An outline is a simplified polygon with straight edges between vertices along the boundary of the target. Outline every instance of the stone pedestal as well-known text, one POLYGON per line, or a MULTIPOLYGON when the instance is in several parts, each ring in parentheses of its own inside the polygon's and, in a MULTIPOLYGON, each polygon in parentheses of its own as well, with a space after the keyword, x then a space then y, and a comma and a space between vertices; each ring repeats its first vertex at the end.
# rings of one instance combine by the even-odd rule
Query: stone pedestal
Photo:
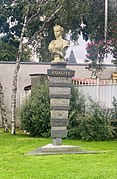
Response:
POLYGON ((59 62, 51 64, 51 68, 47 70, 47 73, 49 77, 49 90, 50 100, 51 118, 51 136, 53 140, 53 145, 62 145, 62 138, 68 137, 67 136, 68 117, 69 104, 71 95, 71 91, 72 77, 74 76, 75 72, 76 71, 71 70, 66 68, 66 62, 59 62))
POLYGON ((86 151, 77 146, 66 145, 62 145, 62 138, 68 137, 67 136, 67 127, 69 122, 68 119, 68 115, 69 105, 71 94, 71 90, 72 76, 73 78, 75 72, 71 70, 66 68, 66 63, 64 62, 55 63, 51 64, 51 68, 49 70, 48 68, 49 84, 50 98, 51 118, 51 136, 53 140, 52 144, 49 144, 38 148, 32 151, 27 153, 26 155, 41 155, 60 154, 89 154, 99 153, 101 152, 91 151, 86 151))

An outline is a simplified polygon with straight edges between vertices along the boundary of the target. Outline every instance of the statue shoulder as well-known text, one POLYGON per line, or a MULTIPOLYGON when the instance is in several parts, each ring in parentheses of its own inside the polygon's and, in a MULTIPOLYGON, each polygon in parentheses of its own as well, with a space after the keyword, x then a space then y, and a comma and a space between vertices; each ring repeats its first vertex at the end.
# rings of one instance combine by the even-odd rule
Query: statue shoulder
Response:
POLYGON ((52 40, 49 45, 49 48, 52 48, 54 46, 55 42, 55 40, 52 40))
POLYGON ((64 47, 69 46, 70 46, 70 41, 66 40, 63 40, 63 45, 64 47))
POLYGON ((52 40, 49 45, 51 45, 55 43, 55 40, 52 40))

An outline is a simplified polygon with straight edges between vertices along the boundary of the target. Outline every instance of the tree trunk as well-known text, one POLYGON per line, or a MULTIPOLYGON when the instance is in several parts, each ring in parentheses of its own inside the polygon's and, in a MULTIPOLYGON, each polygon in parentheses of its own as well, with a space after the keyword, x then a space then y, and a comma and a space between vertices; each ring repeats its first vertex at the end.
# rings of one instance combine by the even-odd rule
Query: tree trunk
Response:
POLYGON ((29 6, 27 4, 27 11, 25 16, 23 25, 21 35, 20 37, 19 48, 16 60, 15 70, 14 71, 13 83, 12 87, 13 86, 12 90, 11 101, 11 134, 14 134, 12 135, 16 134, 16 101, 17 85, 18 74, 20 67, 20 61, 22 53, 22 49, 23 45, 22 43, 23 41, 23 37, 25 30, 27 22, 27 18, 29 10, 29 6))
POLYGON ((7 132, 8 130, 8 126, 6 112, 6 107, 4 101, 4 95, 1 83, 0 84, 0 107, 1 111, 2 123, 4 127, 4 131, 7 132))

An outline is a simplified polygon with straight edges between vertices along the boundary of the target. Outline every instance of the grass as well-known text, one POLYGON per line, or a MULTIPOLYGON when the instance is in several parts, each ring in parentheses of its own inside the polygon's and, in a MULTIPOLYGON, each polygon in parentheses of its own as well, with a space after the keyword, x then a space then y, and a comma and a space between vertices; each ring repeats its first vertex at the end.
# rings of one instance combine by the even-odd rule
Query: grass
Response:
POLYGON ((20 132, 16 135, 13 136, 9 133, 4 133, 2 129, 0 129, 0 179, 116 179, 117 175, 117 152, 116 154, 117 146, 117 141, 95 142, 85 142, 77 140, 67 140, 63 141, 63 144, 74 145, 80 146, 84 149, 97 150, 105 150, 109 152, 100 154, 81 154, 59 155, 37 156, 25 156, 24 154, 34 149, 52 142, 51 139, 35 138, 29 136, 20 132))

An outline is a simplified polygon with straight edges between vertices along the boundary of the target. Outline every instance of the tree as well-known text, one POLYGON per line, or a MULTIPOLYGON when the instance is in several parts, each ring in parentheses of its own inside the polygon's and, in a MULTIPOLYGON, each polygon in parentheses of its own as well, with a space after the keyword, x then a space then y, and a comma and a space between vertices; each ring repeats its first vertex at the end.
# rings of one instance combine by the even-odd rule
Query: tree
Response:
POLYGON ((24 19, 22 30, 20 39, 18 52, 16 58, 16 63, 14 72, 13 81, 12 91, 11 102, 11 134, 15 135, 14 134, 16 133, 15 129, 16 127, 16 123, 15 125, 16 121, 16 101, 17 85, 17 80, 18 74, 20 67, 20 62, 22 53, 23 45, 23 38, 25 31, 27 20, 28 15, 29 11, 29 5, 27 1, 27 6, 25 6, 26 9, 24 19))
POLYGON ((109 51, 108 50, 107 46, 107 42, 104 41, 106 40, 99 40, 101 41, 93 42, 95 41, 91 42, 88 43, 86 48, 87 52, 87 53, 86 57, 85 62, 89 65, 85 68, 91 71, 92 72, 91 77, 96 78, 96 84, 97 82, 96 86, 97 84, 96 88, 97 86, 96 90, 97 96, 97 101, 99 101, 99 81, 102 73, 105 68, 103 64, 104 63, 104 59, 109 51))
POLYGON ((0 84, 0 108, 1 112, 2 122, 4 129, 5 132, 9 131, 8 130, 8 126, 6 112, 6 107, 4 101, 4 96, 3 89, 1 83, 0 84))
POLYGON ((92 72, 92 76, 94 76, 96 78, 100 77, 103 70, 104 70, 104 66, 103 65, 104 59, 108 51, 107 52, 107 47, 105 41, 99 40, 101 41, 95 42, 90 42, 88 43, 86 48, 87 52, 87 53, 86 57, 85 62, 88 63, 88 67, 85 67, 92 72))
MULTIPOLYGON (((87 1, 89 0, 61 0, 63 1, 57 0, 35 0, 33 1, 29 0, 30 5, 27 26, 27 32, 25 32, 25 36, 29 39, 29 43, 34 45, 39 57, 40 57, 40 61, 49 61, 48 56, 49 56, 48 51, 48 45, 54 37, 52 30, 52 27, 56 24, 62 25, 64 29, 66 34, 71 29, 71 39, 77 41, 80 33, 84 34, 84 30, 88 34, 91 40, 102 40, 104 37, 104 0, 99 1, 95 0, 87 1), (87 28, 81 29, 81 25, 82 20, 87 26, 87 28)), ((1 39, 10 46, 14 44, 14 39, 17 43, 17 36, 19 39, 21 33, 23 18, 23 13, 24 15, 26 1, 22 0, 16 0, 17 3, 11 4, 9 0, 1 3, 0 20, 1 24, 0 32, 6 33, 6 35, 1 39), (16 24, 11 27, 7 21, 12 15, 12 24, 16 24)), ((116 12, 116 8, 109 3, 108 24, 108 30, 107 39, 112 38, 112 32, 113 28, 111 24, 116 22, 116 17, 113 12, 117 13, 116 12)), ((87 36, 83 38, 87 41, 87 36)), ((14 46, 18 49, 18 44, 14 46)))
MULTIPOLYGON (((16 61, 16 56, 18 52, 19 44, 19 40, 21 33, 23 19, 24 13, 22 7, 25 6, 26 2, 21 1, 14 3, 10 3, 12 2, 7 0, 2 2, 0 6, 0 21, 1 25, 0 30, 1 35, 0 42, 0 47, 1 51, 0 56, 0 60, 7 61, 16 61)), ((24 56, 26 56, 26 53, 24 53, 24 56)), ((22 60, 24 60, 23 57, 22 60)))

